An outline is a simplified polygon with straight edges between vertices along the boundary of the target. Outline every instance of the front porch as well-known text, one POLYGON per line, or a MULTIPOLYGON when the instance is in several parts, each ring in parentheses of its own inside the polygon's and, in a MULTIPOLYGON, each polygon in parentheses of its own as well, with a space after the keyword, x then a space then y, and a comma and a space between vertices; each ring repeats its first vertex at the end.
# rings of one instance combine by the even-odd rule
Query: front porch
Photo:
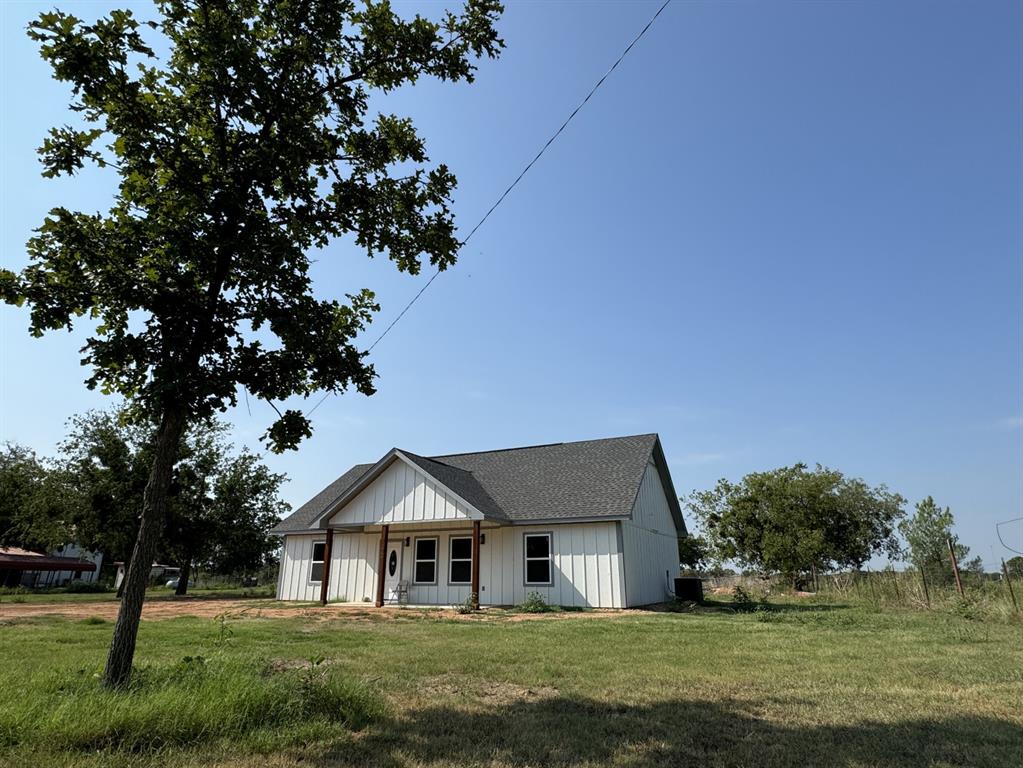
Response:
MULTIPOLYGON (((498 527, 495 522, 478 520, 448 521, 425 520, 421 522, 376 525, 327 527, 322 544, 322 573, 319 583, 319 602, 324 605, 332 601, 372 602, 375 607, 389 605, 422 606, 455 605, 470 600, 474 608, 479 608, 487 586, 481 584, 481 563, 487 560, 485 546, 487 531, 498 527), (359 560, 372 572, 360 575, 359 560)), ((313 564, 319 561, 314 553, 313 564)))

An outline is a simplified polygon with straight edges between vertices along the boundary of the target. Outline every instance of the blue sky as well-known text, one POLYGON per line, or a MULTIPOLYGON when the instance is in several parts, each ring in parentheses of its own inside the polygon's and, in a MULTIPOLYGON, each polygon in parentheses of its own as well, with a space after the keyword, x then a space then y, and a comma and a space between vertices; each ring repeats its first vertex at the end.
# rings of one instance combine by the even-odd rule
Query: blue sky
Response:
MULTIPOLYGON (((379 393, 331 398, 315 414, 316 435, 297 452, 266 460, 291 478, 284 495, 297 506, 354 462, 373 460, 394 445, 429 454, 659 431, 679 492, 798 461, 821 462, 918 500, 927 494, 952 507, 961 539, 987 562, 1010 553, 997 543, 995 522, 1023 515, 1023 5, 1016 3, 687 3, 675 2, 465 249, 458 264, 438 279, 374 352, 379 393)), ((500 60, 483 63, 474 86, 426 83, 387 98, 384 108, 415 117, 434 161, 447 163, 459 176, 455 210, 464 232, 470 229, 655 11, 658 3, 510 3, 500 26, 508 47, 500 60)), ((29 19, 52 3, 19 2, 1 7, 0 246, 4 267, 21 267, 30 231, 53 205, 105 210, 113 180, 94 170, 69 181, 43 180, 34 153, 48 127, 68 122, 66 88, 54 82, 22 30, 29 19)), ((77 354, 85 330, 34 340, 26 334, 27 312, 4 307, 0 309, 0 437, 52 453, 69 415, 110 402, 85 388, 77 354)), ((339 242, 317 256, 317 287, 326 296, 371 286, 384 306, 367 342, 371 342, 428 277, 410 277, 339 242)), ((274 415, 264 403, 243 404, 231 415, 237 442, 254 446, 274 415)), ((66 2, 63 6, 88 19, 115 4, 66 2)), ((1023 551, 1023 525, 1008 533, 1023 551)))

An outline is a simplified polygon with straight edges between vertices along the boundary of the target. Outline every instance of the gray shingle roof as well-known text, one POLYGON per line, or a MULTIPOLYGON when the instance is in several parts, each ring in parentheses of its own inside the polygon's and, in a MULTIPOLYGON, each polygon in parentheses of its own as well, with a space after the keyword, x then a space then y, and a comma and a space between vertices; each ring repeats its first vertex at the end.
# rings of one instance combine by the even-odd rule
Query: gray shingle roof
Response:
MULTIPOLYGON (((516 522, 520 521, 626 517, 630 514, 648 461, 653 458, 666 484, 669 498, 680 529, 684 529, 656 434, 642 435, 536 446, 483 452, 424 457, 402 450, 403 454, 475 507, 487 518, 516 522)), ((276 527, 274 533, 305 531, 375 465, 360 464, 349 470, 276 527)))
POLYGON ((358 464, 351 468, 311 499, 272 529, 271 533, 277 534, 307 530, 325 510, 374 465, 372 464, 358 464))

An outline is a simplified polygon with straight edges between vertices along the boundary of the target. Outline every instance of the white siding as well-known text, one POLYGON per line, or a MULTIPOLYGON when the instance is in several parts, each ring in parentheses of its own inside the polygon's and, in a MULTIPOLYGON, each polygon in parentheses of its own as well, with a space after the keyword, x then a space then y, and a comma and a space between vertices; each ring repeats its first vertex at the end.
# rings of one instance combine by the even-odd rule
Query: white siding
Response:
POLYGON ((625 565, 625 584, 628 606, 637 606, 668 600, 671 583, 667 580, 679 574, 678 545, 678 531, 658 472, 653 463, 648 463, 633 510, 632 519, 621 523, 625 565))
POLYGON ((450 491, 401 458, 396 458, 382 473, 331 518, 330 523, 334 525, 372 525, 439 520, 468 520, 481 517, 450 491))
MULTIPOLYGON (((364 602, 365 598, 374 599, 376 586, 376 569, 379 541, 379 534, 343 533, 335 531, 332 545, 331 570, 328 588, 328 599, 352 602, 364 602)), ((326 539, 322 532, 315 535, 286 535, 281 560, 277 595, 280 600, 317 601, 320 597, 320 584, 309 581, 313 543, 326 539)))
POLYGON ((277 595, 280 600, 312 601, 319 599, 320 585, 309 581, 313 542, 323 541, 325 537, 322 532, 315 535, 289 535, 285 537, 280 566, 277 595))
MULTIPOLYGON (((538 592, 551 604, 568 606, 614 608, 624 607, 622 583, 622 555, 619 550, 616 522, 565 524, 530 526, 509 526, 485 529, 486 543, 481 548, 480 575, 480 603, 486 605, 512 605, 521 603, 530 592, 538 592), (528 533, 550 533, 552 537, 552 584, 548 586, 525 586, 524 536, 528 533)), ((468 587, 458 591, 463 597, 468 594, 468 587)), ((442 556, 447 557, 447 551, 442 548, 442 556)))
MULTIPOLYGON (((483 528, 485 542, 480 549, 480 603, 486 605, 510 605, 522 602, 529 592, 537 591, 551 604, 570 606, 613 608, 624 608, 623 569, 617 522, 483 528), (542 532, 552 534, 552 584, 548 586, 525 586, 524 581, 524 534, 542 532)), ((450 538, 472 534, 468 525, 464 528, 441 530, 424 529, 392 531, 391 540, 410 538, 410 546, 403 547, 402 578, 410 582, 410 603, 420 605, 454 605, 469 597, 470 586, 448 584, 450 538), (416 537, 436 537, 438 541, 437 583, 432 585, 413 584, 413 563, 414 541, 416 537)), ((358 602, 375 597, 376 569, 380 533, 334 533, 328 598, 358 602)), ((281 600, 318 600, 319 585, 308 582, 311 565, 312 542, 324 539, 320 535, 286 535, 282 556, 278 595, 281 600)))

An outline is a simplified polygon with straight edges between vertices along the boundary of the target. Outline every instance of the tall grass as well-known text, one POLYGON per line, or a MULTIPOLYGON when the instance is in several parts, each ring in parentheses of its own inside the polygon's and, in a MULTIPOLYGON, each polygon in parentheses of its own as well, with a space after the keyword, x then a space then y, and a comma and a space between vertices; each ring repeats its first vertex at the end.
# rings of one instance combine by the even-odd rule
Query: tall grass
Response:
POLYGON ((963 574, 964 595, 960 595, 954 583, 937 575, 922 575, 916 570, 896 571, 884 571, 835 574, 819 577, 819 593, 828 597, 852 600, 881 608, 902 608, 953 612, 968 618, 980 618, 1003 621, 1023 620, 1023 581, 1016 581, 1013 586, 1019 610, 1014 607, 1008 588, 1004 581, 987 578, 981 579, 972 574, 963 574))
POLYGON ((278 669, 267 663, 186 657, 177 664, 136 669, 130 689, 112 692, 101 687, 98 674, 90 670, 44 672, 13 688, 10 677, 0 689, 0 747, 13 747, 89 751, 112 749, 134 752, 150 752, 170 746, 199 746, 225 740, 253 743, 270 734, 300 738, 319 727, 360 729, 382 712, 382 702, 364 685, 332 669, 313 665, 299 669, 278 669))

